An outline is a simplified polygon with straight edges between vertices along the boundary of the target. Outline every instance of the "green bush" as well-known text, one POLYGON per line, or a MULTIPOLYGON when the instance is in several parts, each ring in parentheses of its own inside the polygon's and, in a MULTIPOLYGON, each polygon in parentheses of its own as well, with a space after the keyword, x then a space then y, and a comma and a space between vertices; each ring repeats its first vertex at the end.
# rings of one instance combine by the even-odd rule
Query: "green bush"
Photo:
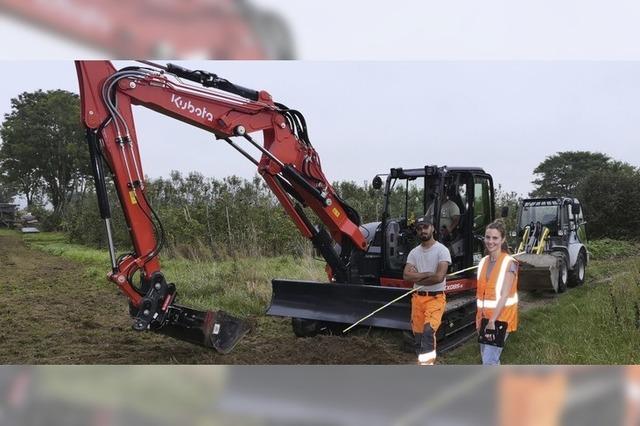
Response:
MULTIPOLYGON (((185 176, 173 171, 169 179, 148 180, 146 187, 147 198, 161 220, 165 239, 164 254, 173 257, 193 259, 224 259, 248 256, 274 256, 286 254, 300 255, 307 251, 310 245, 299 233, 274 196, 259 177, 249 181, 234 176, 219 180, 204 177, 196 172, 185 176)), ((62 220, 62 228, 72 242, 95 247, 106 247, 107 243, 104 223, 98 212, 95 192, 91 188, 83 194, 74 197, 68 205, 62 220)), ((114 241, 119 253, 131 251, 131 239, 113 185, 108 188, 111 206, 114 241)))
POLYGON ((578 187, 577 196, 583 204, 587 226, 587 232, 590 238, 640 239, 640 217, 636 214, 640 209, 640 171, 627 165, 618 169, 605 170, 593 172, 586 176, 578 187))

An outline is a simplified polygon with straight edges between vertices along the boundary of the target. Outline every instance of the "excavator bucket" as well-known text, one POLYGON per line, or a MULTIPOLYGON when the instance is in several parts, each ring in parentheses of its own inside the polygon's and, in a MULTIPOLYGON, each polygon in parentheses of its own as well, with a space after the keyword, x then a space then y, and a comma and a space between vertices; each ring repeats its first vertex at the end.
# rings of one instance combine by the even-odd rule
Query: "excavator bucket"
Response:
POLYGON ((153 331, 181 340, 214 349, 218 352, 224 354, 229 353, 239 341, 250 329, 247 323, 222 311, 200 311, 174 304, 169 307, 168 318, 165 325, 153 331))
MULTIPOLYGON (((266 315, 299 318, 350 325, 408 291, 407 289, 384 287, 369 285, 345 284, 287 280, 274 279, 272 283, 272 301, 266 315)), ((363 325, 405 330, 410 330, 410 297, 409 295, 379 312, 361 323, 363 325)))
POLYGON ((558 280, 559 274, 558 257, 546 254, 524 254, 517 257, 520 266, 519 269, 518 290, 537 290, 558 292, 558 280))

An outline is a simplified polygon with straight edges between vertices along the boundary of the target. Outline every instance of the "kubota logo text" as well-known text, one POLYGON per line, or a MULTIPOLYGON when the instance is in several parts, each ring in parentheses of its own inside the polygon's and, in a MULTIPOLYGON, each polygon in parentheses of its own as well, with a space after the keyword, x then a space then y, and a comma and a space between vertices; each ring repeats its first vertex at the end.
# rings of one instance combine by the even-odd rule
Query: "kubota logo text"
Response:
POLYGON ((213 114, 207 111, 206 107, 197 107, 190 102, 192 101, 182 99, 181 96, 177 96, 172 94, 171 98, 171 102, 177 107, 190 113, 207 120, 213 123, 213 114))

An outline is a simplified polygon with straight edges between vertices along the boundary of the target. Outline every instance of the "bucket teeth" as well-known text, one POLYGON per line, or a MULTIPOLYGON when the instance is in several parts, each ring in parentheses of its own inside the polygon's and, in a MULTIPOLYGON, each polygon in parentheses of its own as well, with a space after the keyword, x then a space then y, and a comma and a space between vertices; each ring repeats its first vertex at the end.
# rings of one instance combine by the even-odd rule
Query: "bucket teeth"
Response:
POLYGON ((153 331, 181 340, 214 349, 218 352, 224 354, 231 352, 236 345, 251 328, 246 321, 231 315, 223 311, 201 311, 180 306, 175 304, 170 306, 165 325, 153 331))

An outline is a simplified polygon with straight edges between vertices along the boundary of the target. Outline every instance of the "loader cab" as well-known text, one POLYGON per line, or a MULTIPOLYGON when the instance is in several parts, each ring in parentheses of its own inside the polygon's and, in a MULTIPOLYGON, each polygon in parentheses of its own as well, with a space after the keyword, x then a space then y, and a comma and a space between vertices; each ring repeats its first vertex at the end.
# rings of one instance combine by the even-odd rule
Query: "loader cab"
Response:
POLYGON ((578 199, 572 198, 568 210, 568 214, 569 230, 576 233, 578 240, 584 244, 587 244, 586 222, 584 218, 582 207, 578 199))
POLYGON ((586 238, 585 223, 581 204, 577 199, 568 197, 526 199, 522 201, 518 215, 518 219, 516 233, 518 238, 522 238, 528 226, 530 234, 541 233, 544 228, 549 229, 549 246, 568 246, 570 240, 575 237, 585 244, 586 238))
POLYGON ((405 263, 410 250, 420 244, 414 229, 415 220, 428 212, 441 212, 433 215, 434 236, 449 249, 452 259, 451 272, 466 268, 478 263, 483 253, 482 237, 486 226, 493 220, 495 213, 492 177, 479 168, 453 168, 430 166, 418 169, 391 168, 384 185, 384 206, 381 223, 377 227, 373 245, 370 250, 379 249, 381 259, 380 266, 380 281, 384 284, 384 279, 401 280, 405 263), (442 205, 448 201, 456 204, 460 213, 457 226, 447 239, 441 233, 442 205))

